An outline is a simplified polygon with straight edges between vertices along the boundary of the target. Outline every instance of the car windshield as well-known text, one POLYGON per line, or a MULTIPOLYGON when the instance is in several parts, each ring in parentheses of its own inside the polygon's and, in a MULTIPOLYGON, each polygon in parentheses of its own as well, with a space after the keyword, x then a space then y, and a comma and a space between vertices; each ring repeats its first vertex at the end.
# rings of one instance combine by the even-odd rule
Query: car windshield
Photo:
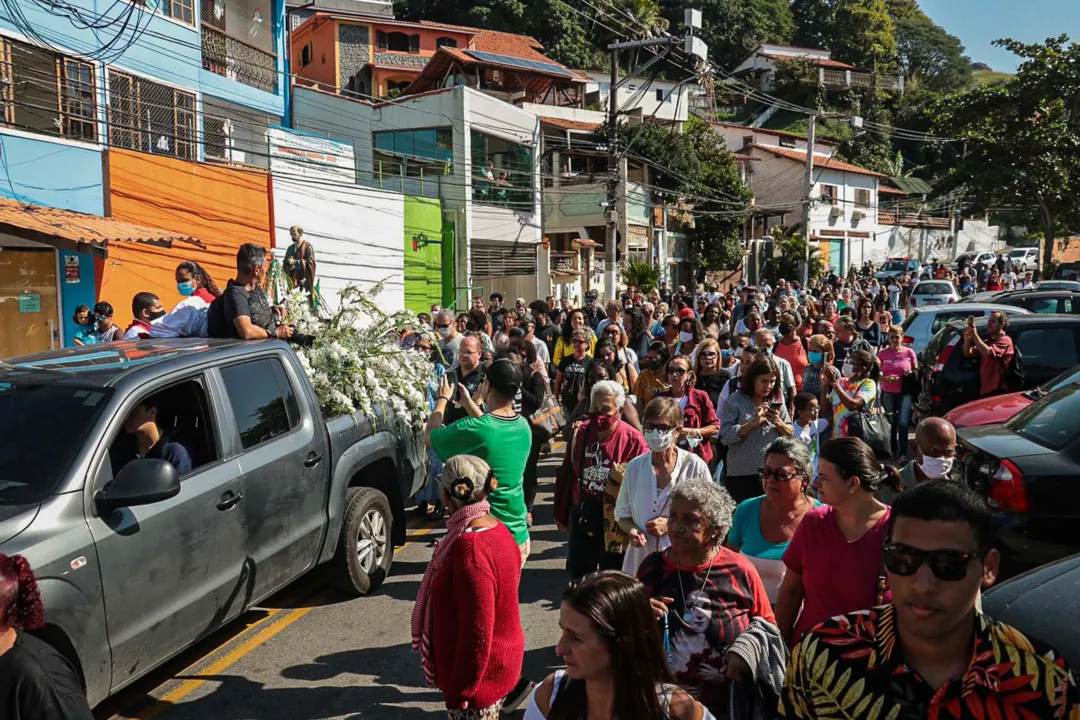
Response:
POLYGON ((1080 385, 1069 385, 1037 401, 1006 422, 1004 426, 1017 434, 1052 450, 1060 450, 1073 440, 1080 428, 1075 419, 1080 411, 1080 385))
POLYGON ((1021 257, 1027 254, 1027 250, 1014 250, 1009 253, 1009 257, 1021 257))
POLYGON ((1074 384, 1080 383, 1080 365, 1062 373, 1040 387, 1041 394, 1049 394, 1063 387, 1074 384))
POLYGON ((928 295, 941 294, 951 294, 953 290, 952 284, 944 282, 924 282, 917 285, 913 292, 916 294, 924 294, 928 295))
POLYGON ((881 267, 881 271, 904 271, 908 268, 908 261, 893 260, 887 262, 881 267))
POLYGON ((41 502, 50 495, 66 474, 74 457, 97 422, 111 393, 109 389, 35 383, 0 382, 0 476, 0 506, 41 502))

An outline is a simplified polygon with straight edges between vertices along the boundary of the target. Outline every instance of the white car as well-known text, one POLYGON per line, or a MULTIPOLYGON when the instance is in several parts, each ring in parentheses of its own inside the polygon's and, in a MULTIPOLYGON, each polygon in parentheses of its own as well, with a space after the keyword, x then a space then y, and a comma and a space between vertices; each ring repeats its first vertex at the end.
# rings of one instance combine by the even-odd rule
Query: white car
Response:
POLYGON ((901 326, 904 334, 904 343, 920 355, 935 334, 950 322, 958 320, 966 320, 967 316, 984 317, 993 312, 1000 311, 1009 315, 1030 314, 1030 311, 1020 307, 987 303, 976 303, 966 302, 941 305, 935 305, 909 311, 901 326))
POLYGON ((1039 252, 1038 248, 1018 248, 1010 251, 1007 257, 1008 261, 1012 262, 1014 267, 1018 273, 1036 270, 1039 266, 1039 252))
POLYGON ((951 281, 945 280, 924 280, 915 285, 908 299, 908 306, 913 309, 939 305, 944 305, 958 302, 960 298, 958 291, 951 281))
POLYGON ((973 251, 960 254, 950 265, 951 269, 955 272, 959 272, 959 263, 962 258, 966 258, 968 262, 968 267, 973 268, 982 263, 988 267, 995 263, 997 259, 996 253, 990 252, 973 251))

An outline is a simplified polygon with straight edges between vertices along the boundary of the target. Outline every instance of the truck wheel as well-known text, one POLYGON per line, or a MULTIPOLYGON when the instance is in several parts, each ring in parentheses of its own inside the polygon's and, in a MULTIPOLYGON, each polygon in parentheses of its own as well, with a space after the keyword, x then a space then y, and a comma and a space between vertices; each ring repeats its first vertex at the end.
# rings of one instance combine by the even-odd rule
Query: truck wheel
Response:
POLYGON ((332 579, 343 591, 356 596, 366 595, 379 587, 388 575, 393 557, 391 529, 393 517, 389 502, 383 493, 373 488, 360 487, 347 489, 343 526, 332 579))

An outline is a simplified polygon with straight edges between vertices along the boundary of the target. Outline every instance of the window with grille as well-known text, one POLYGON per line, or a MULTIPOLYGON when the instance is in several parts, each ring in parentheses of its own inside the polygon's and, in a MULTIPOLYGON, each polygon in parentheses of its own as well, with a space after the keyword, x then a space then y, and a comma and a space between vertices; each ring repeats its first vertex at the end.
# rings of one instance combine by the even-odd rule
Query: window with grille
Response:
POLYGON ((534 244, 473 239, 471 243, 471 266, 473 277, 499 277, 511 275, 535 275, 537 271, 537 246, 534 244))
MULTIPOLYGON (((189 25, 194 25, 194 0, 161 0, 157 9, 164 15, 189 25)), ((149 9, 153 5, 146 0, 130 0, 136 5, 149 9)))
POLYGON ((60 55, 26 44, 0 37, 0 108, 3 124, 27 131, 97 142, 96 98, 93 67, 89 63, 60 55))
POLYGON ((138 77, 109 71, 109 110, 110 142, 117 147, 192 160, 196 159, 195 146, 195 95, 138 77))

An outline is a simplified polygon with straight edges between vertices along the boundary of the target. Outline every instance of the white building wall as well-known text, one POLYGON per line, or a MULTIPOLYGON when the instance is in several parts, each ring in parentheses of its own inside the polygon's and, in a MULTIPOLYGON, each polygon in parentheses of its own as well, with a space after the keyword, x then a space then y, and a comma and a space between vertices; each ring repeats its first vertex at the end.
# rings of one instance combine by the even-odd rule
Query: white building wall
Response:
POLYGON ((322 185, 306 180, 275 176, 273 191, 276 255, 280 261, 290 243, 289 228, 293 225, 300 225, 316 252, 317 278, 322 297, 331 311, 339 309, 339 293, 349 284, 368 289, 380 281, 386 281, 377 301, 380 307, 389 313, 404 309, 404 195, 358 187, 322 185))
MULTIPOLYGON (((805 153, 808 146, 808 139, 795 137, 781 136, 756 128, 717 123, 711 123, 712 128, 723 136, 728 149, 734 152, 741 151, 748 142, 760 145, 798 151, 805 153)), ((814 155, 832 156, 837 151, 837 145, 816 141, 814 145, 814 155)))
MULTIPOLYGON (((631 78, 618 89, 616 100, 620 107, 629 111, 638 110, 643 117, 661 121, 683 123, 688 119, 690 85, 680 85, 676 83, 655 80, 648 84, 648 88, 640 91, 647 83, 647 78, 631 78), (657 90, 663 91, 663 100, 657 100, 657 90)), ((590 78, 585 88, 586 93, 598 92, 602 107, 607 107, 610 84, 610 76, 607 72, 585 71, 590 78)))

